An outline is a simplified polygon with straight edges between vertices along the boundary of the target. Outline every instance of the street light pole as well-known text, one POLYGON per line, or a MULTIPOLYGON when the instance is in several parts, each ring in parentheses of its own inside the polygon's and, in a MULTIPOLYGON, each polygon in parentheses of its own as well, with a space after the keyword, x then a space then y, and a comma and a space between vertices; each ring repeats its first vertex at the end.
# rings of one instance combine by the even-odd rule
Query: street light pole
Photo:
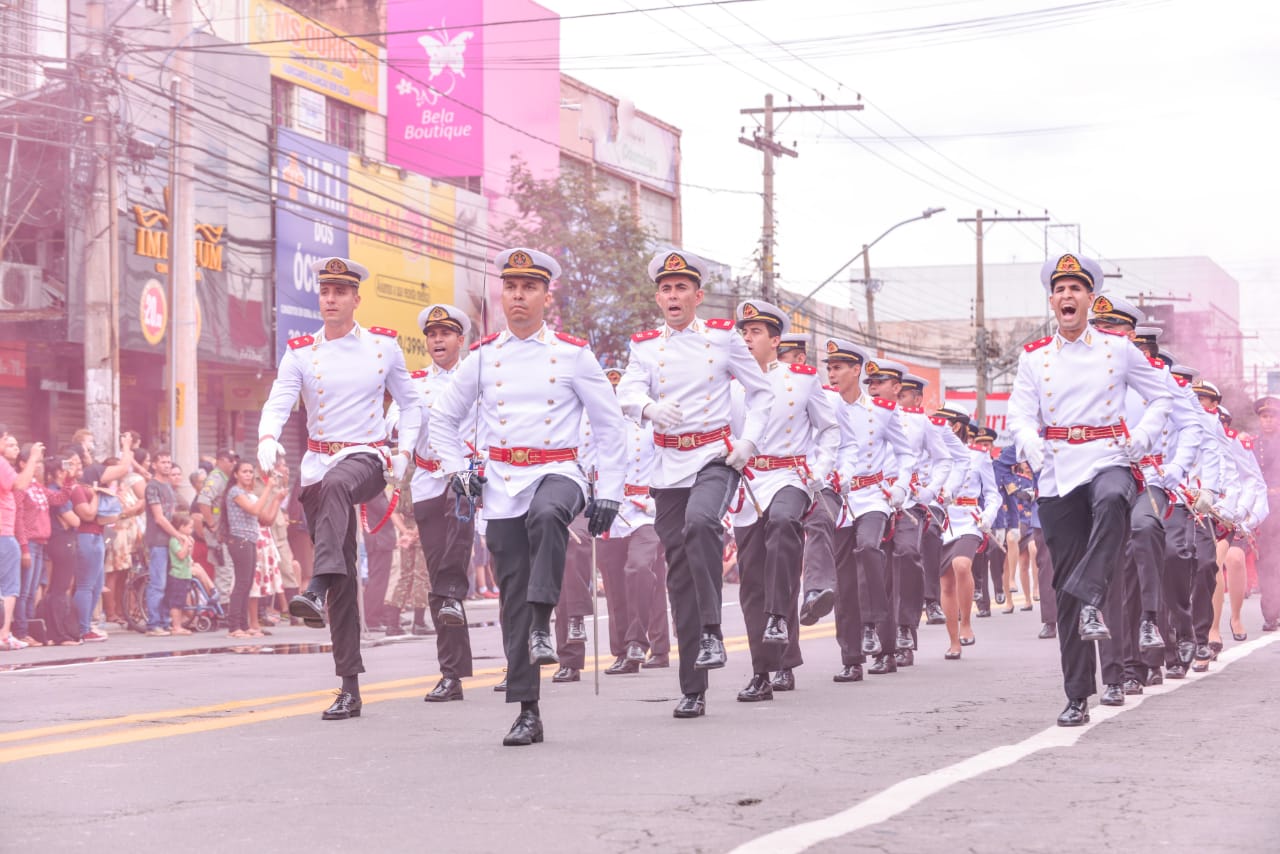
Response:
POLYGON ((863 282, 865 294, 867 327, 869 338, 869 343, 873 349, 878 348, 878 337, 874 311, 875 295, 878 290, 878 285, 872 281, 869 259, 869 245, 863 244, 862 251, 864 274, 863 282))
MULTIPOLYGON (((945 211, 942 207, 928 208, 920 215, 902 221, 890 227, 869 243, 863 245, 862 250, 843 264, 833 273, 818 285, 797 304, 789 310, 796 315, 819 291, 847 269, 852 263, 865 256, 869 249, 889 234, 901 226, 920 220, 929 218, 935 214, 945 211)), ((867 279, 869 282, 869 264, 864 262, 864 270, 867 274, 867 279)))

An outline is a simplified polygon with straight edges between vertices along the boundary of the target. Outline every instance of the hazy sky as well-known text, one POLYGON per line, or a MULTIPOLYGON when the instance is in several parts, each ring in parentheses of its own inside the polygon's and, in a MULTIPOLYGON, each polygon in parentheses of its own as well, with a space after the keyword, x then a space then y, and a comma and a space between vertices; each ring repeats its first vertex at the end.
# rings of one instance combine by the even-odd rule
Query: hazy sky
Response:
MULTIPOLYGON (((933 205, 948 212, 901 228, 873 249, 874 266, 967 263, 975 257, 972 232, 955 218, 985 212, 1040 214, 1047 210, 1055 224, 1080 224, 1087 254, 1107 258, 1208 255, 1241 282, 1244 331, 1264 336, 1246 347, 1246 360, 1280 366, 1280 214, 1280 172, 1275 163, 1280 117, 1280 4, 1258 2, 991 0, 833 2, 829 0, 753 0, 736 4, 562 21, 561 69, 682 129, 685 244, 744 271, 760 238, 762 154, 737 143, 741 128, 755 125, 739 108, 761 105, 768 90, 778 103, 852 103, 862 94, 862 112, 792 115, 777 136, 801 155, 776 161, 777 262, 783 288, 806 292, 886 228, 933 205)), ((988 262, 1043 259, 1045 234, 1040 225, 999 225, 985 242, 988 262)), ((542 0, 562 16, 678 4, 687 0, 542 0)), ((876 306, 883 319, 909 318, 913 296, 885 289, 876 306)), ((935 291, 928 298, 954 302, 956 316, 967 316, 970 294, 935 291)))

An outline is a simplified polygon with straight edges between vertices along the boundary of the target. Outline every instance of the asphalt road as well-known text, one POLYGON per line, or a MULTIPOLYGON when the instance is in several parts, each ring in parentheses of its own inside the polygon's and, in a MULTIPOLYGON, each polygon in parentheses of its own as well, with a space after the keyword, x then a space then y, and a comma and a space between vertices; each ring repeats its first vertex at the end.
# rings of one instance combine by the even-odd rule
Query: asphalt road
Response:
MULTIPOLYGON (((158 640, 124 633, 93 647, 25 651, 0 656, 0 851, 538 851, 1039 851, 1085 845, 1186 852, 1280 851, 1280 635, 1262 635, 1256 597, 1245 604, 1249 642, 1232 643, 1208 674, 1154 689, 1119 712, 1094 708, 1094 724, 1080 731, 1052 726, 1062 702, 1055 641, 1038 641, 1035 611, 975 621, 978 643, 958 662, 945 662, 943 627, 923 627, 916 667, 854 684, 832 683, 839 659, 830 618, 805 632, 797 691, 757 705, 734 701, 750 674, 734 586, 725 588, 729 666, 713 675, 706 718, 675 721, 676 669, 602 678, 597 698, 588 670, 579 684, 551 685, 546 667, 542 706, 547 742, 523 749, 500 746, 516 710, 490 689, 503 675, 498 628, 473 628, 477 675, 465 681, 466 701, 439 705, 420 701, 437 677, 433 638, 403 640, 367 648, 363 717, 342 723, 319 720, 336 684, 328 652, 308 651, 328 634, 286 627, 262 643, 230 649, 221 634, 158 640)), ((474 622, 494 619, 492 602, 470 607, 474 622)))

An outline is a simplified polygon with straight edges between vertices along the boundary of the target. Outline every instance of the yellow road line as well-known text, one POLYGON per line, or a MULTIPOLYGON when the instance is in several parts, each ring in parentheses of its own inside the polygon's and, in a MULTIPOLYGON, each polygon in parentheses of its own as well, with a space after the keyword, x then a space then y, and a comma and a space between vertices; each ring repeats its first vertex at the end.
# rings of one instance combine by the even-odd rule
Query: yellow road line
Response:
MULTIPOLYGON (((184 735, 190 735, 257 723, 314 714, 326 707, 334 691, 324 690, 281 695, 149 713, 143 713, 23 730, 0 734, 0 743, 29 742, 0 749, 0 764, 42 757, 184 735), (114 728, 123 728, 76 738, 49 739, 54 736, 114 728), (238 712, 219 717, 195 720, 177 720, 221 712, 238 712)), ((362 686, 362 701, 365 705, 416 696, 423 687, 439 678, 438 673, 426 676, 391 680, 362 686)), ((503 668, 492 668, 479 671, 467 681, 470 689, 490 687, 500 682, 503 668)), ((829 638, 835 635, 834 625, 829 623, 801 629, 801 639, 829 638)), ((726 650, 739 651, 748 647, 745 635, 726 639, 726 650)), ((589 660, 583 674, 595 672, 589 660)), ((672 659, 679 658, 673 651, 672 659)))

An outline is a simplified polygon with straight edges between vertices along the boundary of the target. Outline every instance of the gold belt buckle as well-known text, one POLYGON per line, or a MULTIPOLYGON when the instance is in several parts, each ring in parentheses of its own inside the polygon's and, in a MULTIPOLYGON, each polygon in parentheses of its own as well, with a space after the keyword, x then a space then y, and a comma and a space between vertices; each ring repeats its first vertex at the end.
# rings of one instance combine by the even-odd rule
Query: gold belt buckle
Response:
POLYGON ((757 470, 762 471, 768 471, 771 467, 771 460, 768 458, 753 458, 750 466, 757 470))
POLYGON ((695 447, 695 437, 691 434, 684 434, 679 436, 678 441, 678 447, 683 450, 691 449, 695 447))
POLYGON ((343 449, 344 444, 340 442, 335 441, 328 443, 328 455, 335 455, 343 449))
POLYGON ((529 453, 527 449, 521 448, 512 449, 511 456, 511 460, 513 464, 522 465, 527 463, 529 459, 529 453))
POLYGON ((1069 428, 1068 435, 1068 441, 1084 441, 1086 434, 1084 427, 1077 426, 1069 428))

